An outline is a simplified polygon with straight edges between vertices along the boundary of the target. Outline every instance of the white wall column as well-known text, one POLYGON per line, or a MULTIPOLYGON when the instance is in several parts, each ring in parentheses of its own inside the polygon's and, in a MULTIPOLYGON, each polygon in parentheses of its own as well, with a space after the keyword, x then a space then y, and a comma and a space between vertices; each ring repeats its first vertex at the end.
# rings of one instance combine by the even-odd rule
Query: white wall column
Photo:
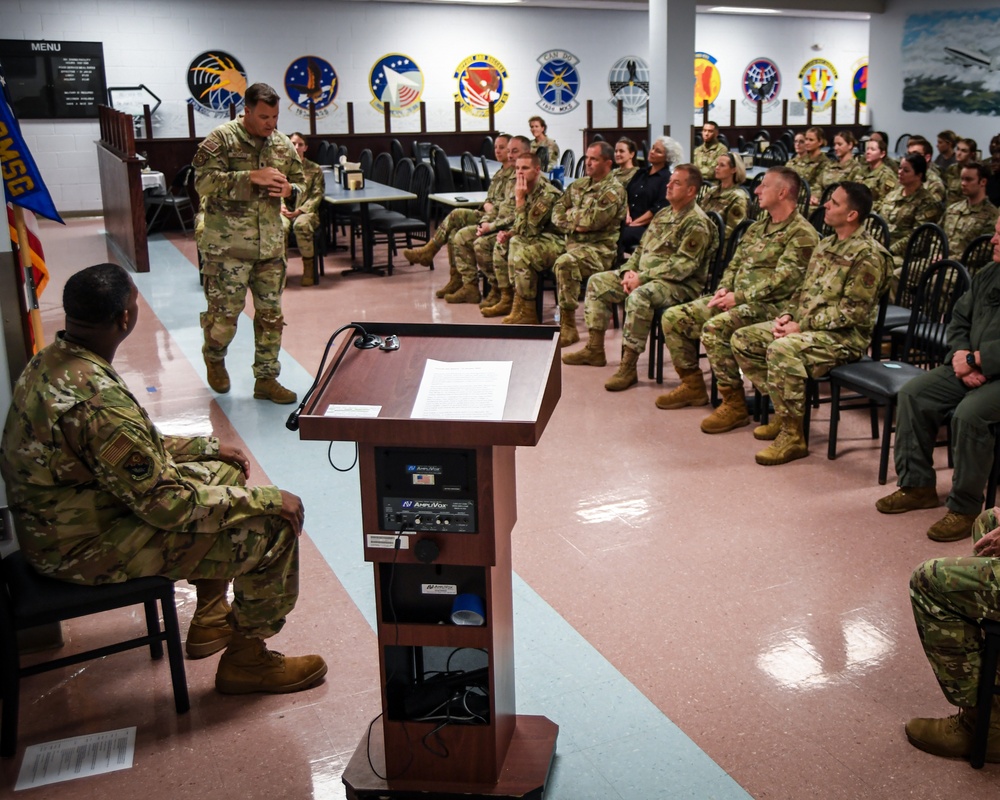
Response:
POLYGON ((689 130, 693 117, 696 0, 650 0, 649 5, 650 109, 650 122, 653 139, 662 134, 664 125, 670 125, 672 137, 682 144, 686 158, 690 158, 689 130))

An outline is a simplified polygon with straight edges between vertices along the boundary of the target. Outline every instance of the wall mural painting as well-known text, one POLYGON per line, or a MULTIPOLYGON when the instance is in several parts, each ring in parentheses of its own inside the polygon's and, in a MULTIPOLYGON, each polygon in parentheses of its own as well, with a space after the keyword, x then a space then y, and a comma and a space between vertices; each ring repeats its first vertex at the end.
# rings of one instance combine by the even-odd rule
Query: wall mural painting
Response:
POLYGON ((836 100, 836 81, 838 77, 837 71, 831 63, 824 59, 813 59, 805 64, 799 74, 799 97, 804 102, 811 100, 814 113, 825 110, 836 100))
POLYGON ((198 112, 206 116, 219 119, 229 118, 229 105, 235 102, 237 113, 242 112, 247 84, 247 74, 241 63, 233 56, 221 50, 213 50, 201 53, 193 59, 187 70, 187 83, 191 98, 187 101, 198 112))
POLYGON ((458 66, 453 76, 458 82, 458 90, 454 96, 455 101, 460 103, 462 108, 467 114, 477 117, 489 117, 489 102, 494 101, 494 113, 498 113, 509 98, 509 94, 506 90, 508 75, 505 66, 495 57, 483 54, 475 54, 464 59, 458 66))
POLYGON ((385 104, 389 104, 391 116, 397 118, 407 116, 419 110, 419 103, 424 84, 423 73, 417 64, 407 54, 391 53, 378 58, 373 65, 369 75, 368 83, 373 98, 370 105, 383 114, 385 104))
POLYGON ((648 105, 650 76, 647 62, 636 56, 627 56, 617 60, 612 66, 609 72, 609 88, 611 95, 609 102, 612 106, 617 106, 619 99, 623 104, 623 111, 635 113, 641 111, 648 105))
POLYGON ((756 108, 758 102, 763 103, 763 109, 767 110, 777 105, 782 87, 782 81, 780 71, 777 65, 773 60, 763 57, 759 57, 752 60, 744 69, 742 81, 743 104, 748 107, 756 108))
POLYGON ((902 42, 903 82, 902 108, 906 112, 957 112, 988 116, 1000 115, 1000 45, 1000 8, 964 11, 947 11, 910 15, 904 25, 902 42))
POLYGON ((694 110, 701 110, 704 106, 704 101, 708 102, 710 108, 714 107, 715 101, 718 97, 721 89, 721 75, 717 65, 717 59, 708 53, 699 51, 695 53, 694 66, 694 110))
POLYGON ((541 109, 551 114, 564 114, 572 111, 579 106, 578 94, 580 89, 580 78, 578 69, 579 59, 570 52, 562 50, 549 50, 536 59, 540 65, 536 78, 536 87, 540 98, 537 104, 541 109))
POLYGON ((333 102, 339 89, 339 83, 337 73, 329 62, 316 56, 309 55, 299 57, 290 64, 284 76, 284 89, 291 101, 289 110, 298 117, 309 119, 309 101, 314 103, 317 119, 324 118, 337 109, 337 105, 333 102))

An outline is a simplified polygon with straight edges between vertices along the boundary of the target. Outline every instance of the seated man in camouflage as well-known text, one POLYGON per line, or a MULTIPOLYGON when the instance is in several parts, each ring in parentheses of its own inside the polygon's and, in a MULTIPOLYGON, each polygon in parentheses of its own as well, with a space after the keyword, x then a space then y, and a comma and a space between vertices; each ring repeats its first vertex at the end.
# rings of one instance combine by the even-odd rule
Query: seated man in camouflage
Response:
MULTIPOLYGON (((967 759, 971 754, 973 734, 977 719, 977 690, 983 658, 983 637, 977 620, 1000 621, 1000 510, 994 507, 981 513, 972 525, 973 556, 952 556, 926 561, 913 572, 910 581, 910 598, 919 638, 941 689, 949 703, 958 708, 957 714, 947 718, 913 718, 905 726, 906 737, 915 747, 937 756, 967 759)), ((1000 763, 1000 695, 993 698, 987 743, 986 762, 1000 763)))
POLYGON ((585 312, 590 341, 582 350, 563 355, 563 363, 569 365, 605 366, 604 339, 612 305, 625 302, 622 363, 615 375, 604 384, 607 391, 622 391, 638 383, 636 363, 639 355, 645 348, 655 310, 691 301, 703 290, 711 260, 718 246, 718 229, 695 201, 702 182, 701 173, 692 163, 675 166, 666 190, 669 206, 656 214, 629 260, 617 271, 601 272, 591 276, 587 286, 585 312))
MULTIPOLYGON (((507 164, 507 146, 509 138, 506 134, 498 134, 495 143, 496 160, 505 165, 492 177, 487 194, 487 198, 481 208, 456 208, 448 214, 437 228, 434 235, 428 243, 418 248, 404 249, 402 254, 410 264, 432 266, 434 257, 441 248, 450 244, 452 237, 465 227, 477 225, 485 213, 492 213, 499 201, 506 193, 513 178, 513 168, 507 164)), ((449 282, 435 293, 439 299, 461 288, 462 281, 455 264, 453 255, 449 251, 450 273, 449 282)))
POLYGON ((162 436, 111 364, 118 348, 134 329, 138 314, 138 292, 127 272, 118 265, 101 264, 74 274, 65 285, 63 297, 67 328, 29 362, 16 384, 0 447, 0 467, 18 529, 20 546, 28 562, 48 577, 84 585, 118 583, 147 575, 189 580, 197 587, 198 602, 186 645, 189 656, 204 657, 225 648, 216 672, 216 689, 222 693, 289 692, 310 688, 324 677, 328 668, 320 656, 285 657, 266 648, 263 640, 279 632, 298 594, 298 540, 305 516, 300 498, 274 486, 245 486, 249 463, 244 453, 212 438, 162 436), (228 583, 233 579, 233 606, 227 603, 228 583))
POLYGON ((928 140, 920 136, 911 136, 907 143, 907 154, 917 154, 923 157, 927 163, 927 170, 924 185, 937 202, 943 205, 947 194, 947 190, 940 170, 933 160, 933 147, 928 140))
POLYGON ((283 201, 281 208, 281 220, 287 245, 289 232, 294 232, 297 246, 303 260, 302 286, 312 286, 316 283, 314 237, 319 225, 319 210, 325 191, 325 179, 319 165, 305 158, 308 144, 303 134, 297 132, 290 135, 290 140, 301 159, 305 182, 304 192, 294 194, 294 202, 291 197, 283 201))
POLYGON ((717 165, 719 156, 726 154, 729 150, 718 137, 718 125, 713 121, 704 121, 702 129, 702 143, 695 148, 692 154, 692 161, 698 169, 704 181, 715 182, 715 169, 717 165))
POLYGON ((991 171, 984 165, 978 162, 968 162, 961 168, 961 181, 960 185, 963 199, 949 206, 946 211, 942 223, 942 227, 947 237, 949 252, 954 259, 961 259, 966 248, 977 237, 992 233, 998 216, 998 210, 989 200, 986 195, 986 185, 991 171))
POLYGON ((744 234, 714 294, 664 311, 662 321, 665 343, 681 382, 680 386, 655 400, 658 408, 669 409, 707 405, 709 400, 704 377, 698 362, 698 345, 700 339, 718 383, 723 402, 712 414, 702 420, 701 429, 706 433, 720 433, 749 424, 742 376, 733 356, 730 340, 734 332, 743 326, 773 319, 798 288, 819 237, 814 227, 796 210, 801 178, 787 166, 769 169, 755 191, 761 210, 765 212, 744 234))
POLYGON ((621 223, 627 212, 626 193, 612 171, 614 150, 608 143, 602 141, 589 145, 585 155, 585 177, 575 180, 554 205, 552 216, 552 224, 565 235, 565 253, 559 256, 553 265, 560 313, 560 348, 579 341, 576 316, 582 282, 596 273, 611 269, 616 255, 621 223))
POLYGON ((869 345, 878 312, 879 299, 888 286, 892 265, 890 255, 862 226, 871 209, 871 192, 861 183, 847 182, 834 189, 825 206, 825 222, 835 231, 816 246, 799 290, 774 320, 741 328, 732 336, 732 348, 739 367, 761 392, 770 396, 776 412, 774 421, 753 431, 756 439, 773 440, 771 445, 755 455, 758 465, 778 465, 809 455, 803 432, 806 378, 819 377, 838 365, 859 359, 869 345))

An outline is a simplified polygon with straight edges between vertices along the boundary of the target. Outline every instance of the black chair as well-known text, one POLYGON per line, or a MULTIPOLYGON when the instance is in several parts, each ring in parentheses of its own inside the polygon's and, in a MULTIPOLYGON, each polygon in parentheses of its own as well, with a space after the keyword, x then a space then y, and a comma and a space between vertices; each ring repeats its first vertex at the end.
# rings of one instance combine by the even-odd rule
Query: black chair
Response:
POLYGON ((328 163, 326 160, 328 152, 330 148, 330 142, 324 139, 319 142, 316 155, 316 163, 323 165, 328 163))
POLYGON ((360 168, 366 181, 372 179, 373 154, 370 148, 364 148, 361 153, 359 160, 360 168))
MULTIPOLYGON (((946 334, 954 304, 971 284, 967 271, 957 261, 941 260, 925 270, 917 287, 902 345, 889 361, 861 361, 835 367, 830 372, 831 413, 828 449, 828 459, 835 459, 841 403, 841 390, 846 389, 868 399, 868 408, 873 404, 885 407, 878 479, 880 484, 886 484, 892 431, 898 392, 913 377, 940 364, 949 351, 946 334)), ((874 439, 878 430, 873 427, 874 439)))
POLYGON ((804 216, 809 217, 810 208, 811 190, 808 181, 800 177, 800 185, 796 203, 798 211, 804 216))
POLYGON ((346 159, 349 157, 348 148, 344 145, 340 145, 337 149, 337 164, 341 163, 342 158, 346 159))
POLYGON ((323 139, 320 144, 320 148, 317 155, 317 163, 321 165, 332 166, 337 163, 339 151, 336 144, 323 139))
POLYGON ((948 257, 949 252, 946 236, 940 226, 933 223, 923 223, 917 227, 911 235, 905 251, 896 294, 887 309, 885 325, 886 331, 905 326, 909 319, 909 310, 914 300, 916 288, 929 265, 948 257))
POLYGON ((983 633, 984 646, 981 659, 979 680, 977 690, 977 714, 970 757, 970 765, 977 770, 984 766, 987 747, 993 700, 994 696, 1000 695, 1000 682, 997 678, 998 661, 1000 661, 1000 623, 993 620, 984 619, 977 622, 983 633))
POLYGON ((187 232, 182 210, 190 213, 190 222, 193 226, 196 212, 193 197, 194 167, 190 163, 181 167, 175 175, 167 194, 161 195, 151 195, 146 198, 146 208, 156 208, 155 212, 147 225, 147 231, 151 231, 162 211, 166 208, 172 209, 183 231, 187 232))
POLYGON ((817 207, 810 212, 808 219, 821 238, 831 235, 833 233, 833 229, 825 223, 825 209, 821 207, 817 207))
MULTIPOLYGON (((415 167, 413 160, 405 157, 395 163, 391 185, 395 188, 404 191, 409 191, 413 178, 415 167)), ((370 219, 374 222, 381 217, 392 216, 405 216, 408 200, 394 200, 386 202, 384 206, 380 204, 369 204, 370 219)))
POLYGON ((148 646, 153 659, 161 659, 166 641, 176 713, 184 714, 190 707, 178 621, 174 601, 174 583, 166 578, 154 577, 134 579, 123 583, 94 586, 84 586, 53 579, 40 575, 29 565, 20 551, 16 551, 0 560, 0 674, 2 678, 2 721, 0 725, 0 756, 11 757, 16 753, 21 678, 103 657, 130 649, 148 646), (143 605, 148 634, 60 658, 26 666, 20 664, 16 631, 139 604, 143 605), (164 629, 160 629, 157 608, 158 600, 162 610, 164 629))
POLYGON ((889 228, 885 219, 875 212, 871 212, 865 220, 864 225, 865 229, 881 244, 887 249, 889 248, 890 238, 889 228))
POLYGON ((564 174, 567 178, 573 175, 573 172, 576 160, 574 151, 571 149, 567 149, 563 153, 560 163, 564 170, 564 174))
POLYGON ((390 154, 392 155, 394 163, 397 163, 406 156, 405 155, 401 144, 398 139, 392 139, 390 142, 390 154))
POLYGON ((371 170, 371 178, 372 182, 388 185, 392 177, 394 166, 394 161, 390 153, 384 152, 375 157, 371 170))
MULTIPOLYGON (((737 246, 748 228, 753 224, 751 220, 743 219, 733 230, 725 243, 725 250, 723 258, 723 271, 730 263, 735 253, 737 246)), ((718 277, 721 279, 721 271, 718 277)), ((718 285, 718 281, 716 281, 716 289, 718 285)))
POLYGON ((462 188, 464 191, 477 192, 482 190, 478 166, 472 154, 466 151, 461 154, 460 159, 462 170, 462 188))
POLYGON ((894 149, 894 153, 905 153, 910 137, 910 133, 904 133, 897 138, 894 149))
POLYGON ((574 174, 574 178, 580 178, 584 176, 585 168, 585 158, 582 158, 577 162, 574 174))
POLYGON ((540 148, 535 152, 541 163, 541 169, 543 173, 548 171, 549 167, 548 163, 549 155, 547 148, 540 148))
POLYGON ((992 262, 993 256, 992 236, 987 233, 974 239, 967 245, 960 259, 972 277, 983 267, 992 262))
POLYGON ((597 133, 592 136, 591 140, 591 144, 599 142, 604 142, 605 138, 601 134, 597 133))
MULTIPOLYGON (((430 166, 425 163, 420 163, 414 168, 409 188, 418 197, 405 201, 405 209, 401 216, 390 213, 381 215, 372 219, 374 230, 387 236, 389 245, 388 250, 387 273, 393 275, 393 256, 396 251, 396 235, 405 235, 406 247, 411 247, 414 239, 425 242, 430 240, 430 207, 429 195, 433 193, 434 176, 430 166)), ((434 268, 432 263, 430 269, 434 268)))
POLYGON ((496 160, 495 155, 495 149, 493 137, 486 135, 483 139, 480 154, 484 159, 491 160, 496 160))
POLYGON ((482 191, 488 191, 491 181, 487 160, 484 156, 480 156, 480 162, 482 170, 482 191))

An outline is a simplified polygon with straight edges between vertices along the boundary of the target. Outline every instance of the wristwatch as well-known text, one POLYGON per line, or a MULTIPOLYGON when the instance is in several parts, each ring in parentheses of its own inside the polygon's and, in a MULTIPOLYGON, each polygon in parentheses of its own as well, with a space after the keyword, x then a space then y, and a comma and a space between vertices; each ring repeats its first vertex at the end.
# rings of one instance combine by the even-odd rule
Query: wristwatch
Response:
POLYGON ((966 357, 966 363, 971 367, 976 369, 977 365, 974 353, 970 351, 966 357))

